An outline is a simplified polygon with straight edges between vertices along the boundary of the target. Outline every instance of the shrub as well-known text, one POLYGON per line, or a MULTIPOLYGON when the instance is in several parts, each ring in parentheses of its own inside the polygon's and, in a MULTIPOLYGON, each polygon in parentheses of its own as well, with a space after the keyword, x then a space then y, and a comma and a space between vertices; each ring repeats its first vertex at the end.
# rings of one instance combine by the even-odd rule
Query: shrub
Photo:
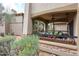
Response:
POLYGON ((5 41, 13 40, 17 39, 13 36, 9 35, 5 35, 5 36, 0 38, 0 42, 4 42, 2 41, 6 42, 5 41))
POLYGON ((39 44, 38 39, 39 39, 38 36, 34 35, 27 35, 29 36, 24 36, 21 40, 17 41, 16 40, 12 46, 12 48, 16 50, 16 54, 22 56, 30 56, 37 55, 38 49, 39 46, 37 45, 39 44))
POLYGON ((15 37, 11 36, 7 36, 5 35, 4 37, 0 37, 0 55, 6 56, 4 55, 10 55, 10 50, 11 52, 10 48, 11 50, 11 45, 12 43, 15 39, 15 37))
POLYGON ((0 33, 0 36, 4 37, 4 33, 0 33))

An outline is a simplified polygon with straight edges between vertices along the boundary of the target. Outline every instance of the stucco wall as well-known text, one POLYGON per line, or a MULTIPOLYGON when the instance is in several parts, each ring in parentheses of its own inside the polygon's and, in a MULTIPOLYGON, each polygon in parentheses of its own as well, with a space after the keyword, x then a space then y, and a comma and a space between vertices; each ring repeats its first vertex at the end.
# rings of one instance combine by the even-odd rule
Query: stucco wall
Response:
POLYGON ((67 31, 67 25, 55 25, 55 30, 66 31, 67 31))
POLYGON ((4 23, 3 18, 0 22, 0 33, 5 33, 5 21, 4 23))
POLYGON ((0 33, 5 33, 5 25, 2 26, 1 24, 0 29, 0 33))
POLYGON ((37 13, 43 11, 52 9, 61 7, 66 6, 71 4, 73 3, 33 3, 31 4, 32 8, 32 14, 37 13))
POLYGON ((15 34, 16 35, 22 35, 22 27, 23 23, 22 25, 23 17, 24 16, 16 16, 14 23, 12 23, 10 27, 11 27, 11 32, 15 34))
POLYGON ((22 35, 22 23, 20 24, 11 24, 11 28, 12 32, 16 35, 22 35))
POLYGON ((22 22, 23 20, 23 16, 16 16, 16 22, 22 22))

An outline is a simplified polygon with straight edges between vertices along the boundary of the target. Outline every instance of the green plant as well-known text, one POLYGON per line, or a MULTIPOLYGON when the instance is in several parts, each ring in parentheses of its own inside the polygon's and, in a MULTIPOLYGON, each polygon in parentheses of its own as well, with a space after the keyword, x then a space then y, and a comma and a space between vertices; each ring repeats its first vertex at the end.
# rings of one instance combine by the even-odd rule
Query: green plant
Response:
POLYGON ((5 33, 7 34, 11 33, 10 30, 10 25, 12 21, 13 19, 14 21, 14 14, 11 14, 7 12, 3 13, 5 24, 5 33))
POLYGON ((38 51, 38 46, 39 48, 38 43, 39 45, 38 38, 39 40, 38 36, 34 35, 27 35, 29 36, 24 36, 21 40, 17 41, 15 41, 12 47, 12 48, 16 50, 16 54, 22 56, 29 56, 36 55, 38 51))
POLYGON ((15 41, 15 37, 14 36, 10 36, 9 34, 9 36, 5 35, 4 37, 0 37, 0 56, 3 55, 3 56, 10 55, 11 48, 11 44, 12 46, 14 39, 15 41))
POLYGON ((4 37, 0 37, 0 42, 12 40, 13 40, 17 39, 13 36, 9 35, 5 35, 4 37))

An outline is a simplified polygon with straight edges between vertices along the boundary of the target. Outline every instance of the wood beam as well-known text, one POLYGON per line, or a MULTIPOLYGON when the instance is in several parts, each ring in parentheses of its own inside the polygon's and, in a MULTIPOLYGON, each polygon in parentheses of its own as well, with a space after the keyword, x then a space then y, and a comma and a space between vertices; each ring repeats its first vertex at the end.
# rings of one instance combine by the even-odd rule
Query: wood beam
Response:
POLYGON ((37 20, 41 21, 45 23, 49 23, 49 21, 48 20, 43 18, 44 17, 34 17, 36 18, 32 18, 32 20, 37 20))

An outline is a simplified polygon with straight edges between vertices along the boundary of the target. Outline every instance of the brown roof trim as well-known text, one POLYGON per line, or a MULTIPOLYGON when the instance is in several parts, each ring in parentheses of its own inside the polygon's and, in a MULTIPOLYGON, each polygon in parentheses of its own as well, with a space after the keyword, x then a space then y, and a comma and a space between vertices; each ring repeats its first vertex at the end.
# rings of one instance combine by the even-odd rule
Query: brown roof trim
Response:
POLYGON ((12 9, 11 10, 16 13, 17 13, 16 10, 12 9))
POLYGON ((14 14, 17 16, 24 16, 24 13, 16 13, 18 14, 14 14))

